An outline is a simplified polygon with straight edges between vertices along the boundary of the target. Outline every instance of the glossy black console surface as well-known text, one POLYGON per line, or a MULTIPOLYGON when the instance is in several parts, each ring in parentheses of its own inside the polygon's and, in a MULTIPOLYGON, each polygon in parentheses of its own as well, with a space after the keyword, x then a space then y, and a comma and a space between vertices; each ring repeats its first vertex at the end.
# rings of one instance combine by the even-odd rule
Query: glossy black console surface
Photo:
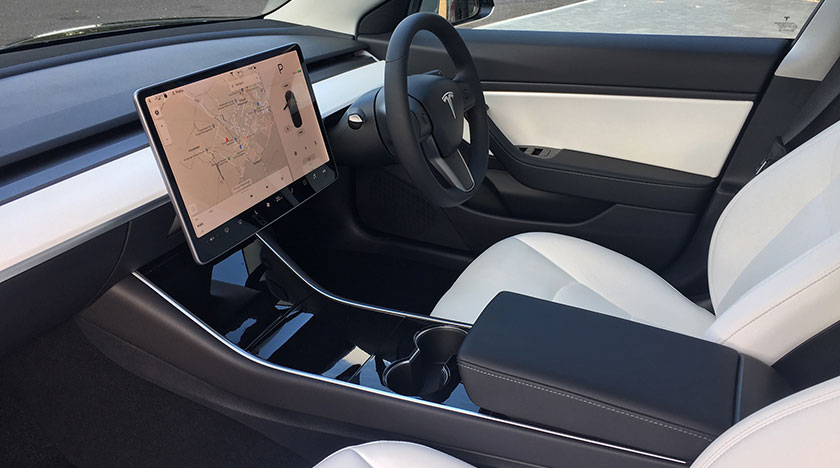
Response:
MULTIPOLYGON (((392 363, 410 360, 416 350, 415 336, 427 329, 446 328, 459 328, 414 316, 383 313, 342 304, 323 296, 306 285, 280 262, 267 261, 273 255, 258 242, 254 242, 214 265, 197 266, 186 250, 175 252, 140 272, 189 311, 231 342, 251 354, 277 365, 367 387, 441 403, 464 410, 478 411, 478 407, 470 401, 462 385, 453 358, 447 367, 443 361, 436 369, 447 377, 440 379, 440 388, 419 390, 415 395, 397 387, 397 392, 385 385, 385 375, 392 363)), ((426 333, 427 341, 438 340, 444 333, 434 330, 426 333)))

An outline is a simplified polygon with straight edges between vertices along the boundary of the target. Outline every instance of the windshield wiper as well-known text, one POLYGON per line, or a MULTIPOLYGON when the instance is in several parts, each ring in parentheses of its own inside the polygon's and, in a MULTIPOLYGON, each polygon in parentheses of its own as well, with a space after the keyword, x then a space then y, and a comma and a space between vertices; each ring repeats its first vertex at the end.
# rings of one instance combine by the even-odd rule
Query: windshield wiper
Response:
POLYGON ((54 31, 40 34, 3 45, 0 49, 12 48, 25 45, 50 42, 82 36, 132 30, 138 30, 177 25, 205 23, 236 19, 242 19, 238 17, 221 16, 217 17, 191 17, 163 18, 110 22, 82 26, 54 31))

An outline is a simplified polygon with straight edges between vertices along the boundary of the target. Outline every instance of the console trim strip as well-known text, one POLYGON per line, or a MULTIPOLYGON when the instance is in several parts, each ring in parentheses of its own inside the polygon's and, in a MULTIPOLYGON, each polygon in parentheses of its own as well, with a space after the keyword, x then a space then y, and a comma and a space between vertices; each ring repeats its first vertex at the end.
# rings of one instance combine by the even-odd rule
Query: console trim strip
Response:
POLYGON ((471 324, 451 320, 443 318, 439 318, 411 312, 400 311, 355 301, 332 293, 323 288, 313 279, 306 274, 271 238, 267 238, 262 232, 258 232, 256 236, 278 259, 309 287, 319 294, 335 302, 349 306, 365 310, 403 317, 417 318, 432 322, 462 327, 471 328, 471 324))
POLYGON ((396 399, 477 418, 566 439, 602 447, 614 450, 683 465, 687 465, 686 461, 591 439, 516 422, 423 400, 418 399, 333 379, 285 367, 266 361, 243 350, 229 341, 202 321, 156 285, 136 270, 132 275, 144 284, 206 332, 225 346, 242 357, 250 361, 277 371, 357 390, 374 394, 384 397, 396 399))

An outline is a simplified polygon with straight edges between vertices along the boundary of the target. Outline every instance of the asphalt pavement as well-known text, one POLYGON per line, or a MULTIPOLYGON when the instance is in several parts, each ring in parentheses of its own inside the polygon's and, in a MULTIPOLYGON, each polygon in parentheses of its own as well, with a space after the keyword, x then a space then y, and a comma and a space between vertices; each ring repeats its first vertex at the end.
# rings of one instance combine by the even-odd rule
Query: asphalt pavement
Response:
POLYGON ((726 36, 795 38, 817 4, 817 0, 584 0, 569 5, 508 19, 502 19, 479 27, 490 29, 622 33, 726 36))

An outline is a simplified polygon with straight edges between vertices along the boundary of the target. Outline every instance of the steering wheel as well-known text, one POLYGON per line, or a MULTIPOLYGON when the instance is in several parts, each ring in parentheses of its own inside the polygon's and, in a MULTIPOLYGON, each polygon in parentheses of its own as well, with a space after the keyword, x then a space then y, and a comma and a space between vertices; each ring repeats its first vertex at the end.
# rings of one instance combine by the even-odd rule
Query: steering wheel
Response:
POLYGON ((441 16, 431 13, 417 13, 406 18, 398 26, 391 37, 386 56, 384 88, 387 124, 394 153, 422 194, 431 202, 442 207, 457 206, 469 200, 483 181, 487 170, 489 155, 488 116, 481 85, 469 51, 454 27, 441 16), (411 43, 415 35, 422 30, 429 31, 441 41, 455 66, 456 72, 453 80, 436 74, 408 75, 408 56, 411 43), (470 140, 468 161, 464 159, 461 149, 465 118, 469 127, 470 140))

